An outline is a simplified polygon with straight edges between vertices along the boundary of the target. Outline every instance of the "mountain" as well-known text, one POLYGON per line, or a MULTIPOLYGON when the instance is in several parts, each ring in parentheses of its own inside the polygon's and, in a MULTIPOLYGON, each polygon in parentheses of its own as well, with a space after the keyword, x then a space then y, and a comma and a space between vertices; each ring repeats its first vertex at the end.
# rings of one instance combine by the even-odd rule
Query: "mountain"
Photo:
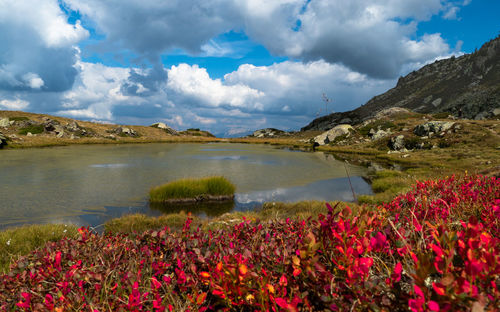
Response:
POLYGON ((473 53, 441 60, 425 66, 420 69, 400 78, 396 86, 383 94, 376 96, 362 106, 352 111, 332 114, 315 119, 308 125, 300 130, 320 130, 324 131, 332 128, 336 125, 345 123, 356 124, 372 117, 381 110, 393 107, 401 107, 421 113, 435 113, 446 112, 454 116, 472 119, 482 119, 500 115, 500 36, 483 45, 479 50, 473 53))

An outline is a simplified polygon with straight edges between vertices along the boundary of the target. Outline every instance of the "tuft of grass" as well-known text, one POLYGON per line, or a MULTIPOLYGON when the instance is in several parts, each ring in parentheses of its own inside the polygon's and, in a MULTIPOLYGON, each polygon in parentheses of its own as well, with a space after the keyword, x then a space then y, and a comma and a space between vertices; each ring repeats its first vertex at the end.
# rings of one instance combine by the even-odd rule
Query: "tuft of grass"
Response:
POLYGON ((21 256, 26 255, 36 249, 42 247, 49 241, 53 242, 58 241, 64 237, 72 238, 76 238, 78 233, 76 226, 59 224, 47 224, 45 225, 31 225, 0 231, 0 272, 7 272, 11 263, 21 256))
POLYGON ((32 126, 25 127, 20 129, 18 133, 18 134, 23 135, 27 135, 28 132, 32 132, 30 133, 35 134, 43 133, 44 131, 44 126, 42 125, 30 125, 32 126))
MULTIPOLYGON (((140 234, 148 230, 154 230, 162 228, 166 226, 174 230, 182 228, 185 223, 188 216, 185 212, 182 211, 174 214, 163 215, 158 217, 151 217, 141 214, 132 214, 123 216, 109 221, 104 224, 105 232, 110 234, 125 233, 127 234, 136 233, 140 234)), ((192 219, 197 217, 191 216, 192 219)))
POLYGON ((183 179, 171 182, 151 189, 150 192, 150 202, 166 202, 173 199, 193 199, 203 195, 216 196, 227 196, 234 195, 235 187, 232 183, 222 176, 213 176, 215 177, 210 177, 198 179, 183 179))

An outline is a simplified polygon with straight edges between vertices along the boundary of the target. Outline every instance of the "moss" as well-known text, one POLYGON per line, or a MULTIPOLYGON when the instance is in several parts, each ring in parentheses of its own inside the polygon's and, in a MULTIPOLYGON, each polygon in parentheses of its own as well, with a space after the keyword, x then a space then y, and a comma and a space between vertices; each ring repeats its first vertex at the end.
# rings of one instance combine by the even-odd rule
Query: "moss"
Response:
POLYGON ((29 132, 33 134, 39 134, 44 132, 44 126, 42 125, 29 125, 31 126, 21 128, 18 133, 18 134, 23 135, 27 135, 28 133, 29 132))

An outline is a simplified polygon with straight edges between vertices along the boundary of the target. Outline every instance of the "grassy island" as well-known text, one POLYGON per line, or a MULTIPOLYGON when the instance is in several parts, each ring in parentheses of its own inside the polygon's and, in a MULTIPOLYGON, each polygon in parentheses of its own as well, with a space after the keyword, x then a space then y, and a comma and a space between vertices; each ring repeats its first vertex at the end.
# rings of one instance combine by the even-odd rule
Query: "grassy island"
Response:
POLYGON ((234 198, 235 186, 225 178, 221 176, 215 176, 198 179, 183 179, 171 182, 151 189, 150 192, 150 202, 155 203, 187 203, 205 201, 218 201, 231 200, 234 198))

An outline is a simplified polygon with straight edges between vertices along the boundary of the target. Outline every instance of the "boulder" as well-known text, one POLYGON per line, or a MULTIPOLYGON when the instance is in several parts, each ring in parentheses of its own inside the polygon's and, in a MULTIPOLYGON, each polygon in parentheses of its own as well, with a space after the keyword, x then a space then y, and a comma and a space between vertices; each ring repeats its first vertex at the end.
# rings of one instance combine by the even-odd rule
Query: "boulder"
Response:
POLYGON ((164 130, 167 133, 173 135, 178 135, 178 132, 164 123, 163 122, 159 122, 151 125, 151 127, 152 127, 164 130))
POLYGON ((278 129, 272 128, 264 128, 266 129, 262 129, 254 131, 252 135, 254 137, 260 138, 269 137, 274 137, 284 135, 286 134, 286 132, 278 129))
POLYGON ((343 124, 335 127, 315 137, 313 140, 320 145, 325 145, 329 143, 334 141, 337 137, 344 135, 350 135, 350 130, 354 130, 352 126, 347 124, 343 124))
POLYGON ((7 139, 0 131, 0 148, 5 145, 7 144, 7 139))
POLYGON ((43 121, 44 130, 47 132, 51 132, 55 131, 55 130, 57 126, 60 130, 61 127, 58 121, 49 119, 50 118, 45 117, 43 118, 44 122, 43 121))
POLYGON ((76 121, 73 121, 65 125, 65 127, 64 127, 67 131, 72 132, 79 136, 85 136, 88 134, 86 129, 80 126, 76 121))
POLYGON ((426 123, 418 125, 414 128, 414 133, 419 136, 426 136, 430 137, 432 134, 445 132, 452 128, 455 124, 454 122, 438 121, 431 121, 426 123))
POLYGON ((395 137, 392 137, 389 142, 389 148, 394 151, 406 152, 407 150, 405 147, 405 139, 404 135, 399 135, 395 137))
POLYGON ((376 140, 380 139, 387 136, 391 134, 392 133, 388 130, 389 131, 379 130, 377 131, 372 131, 375 133, 371 133, 370 131, 371 136, 371 140, 375 141, 376 140))
POLYGON ((6 118, 1 118, 0 121, 0 127, 5 127, 3 128, 10 126, 10 122, 9 118, 5 117, 6 118))
POLYGON ((121 136, 129 136, 133 137, 138 136, 137 132, 130 128, 126 127, 118 127, 110 131, 113 133, 115 133, 121 136))

